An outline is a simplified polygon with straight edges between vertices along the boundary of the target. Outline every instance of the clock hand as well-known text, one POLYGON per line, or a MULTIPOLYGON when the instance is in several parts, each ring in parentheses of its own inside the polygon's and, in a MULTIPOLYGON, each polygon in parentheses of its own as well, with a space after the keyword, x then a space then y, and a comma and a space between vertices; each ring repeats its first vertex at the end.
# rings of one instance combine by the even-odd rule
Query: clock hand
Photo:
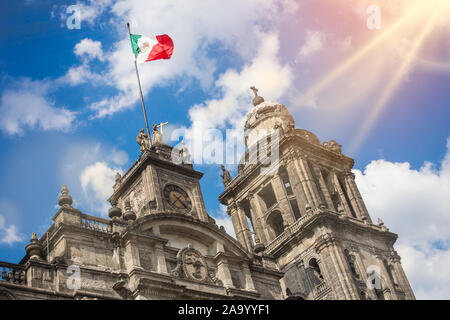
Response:
POLYGON ((179 195, 178 198, 175 194, 174 196, 176 197, 176 201, 173 203, 180 202, 182 206, 186 209, 187 209, 187 207, 183 202, 182 200, 181 202, 179 195))

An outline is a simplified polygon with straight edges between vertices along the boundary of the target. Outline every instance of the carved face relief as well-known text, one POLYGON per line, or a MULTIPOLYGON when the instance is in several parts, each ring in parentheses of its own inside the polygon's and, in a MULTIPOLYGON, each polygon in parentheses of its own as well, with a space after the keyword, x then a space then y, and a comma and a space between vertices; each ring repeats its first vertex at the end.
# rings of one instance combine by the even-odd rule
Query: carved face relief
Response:
POLYGON ((164 189, 164 197, 169 206, 179 212, 184 213, 189 213, 192 208, 192 204, 190 199, 188 195, 184 190, 179 187, 175 185, 168 184, 164 189))
POLYGON ((181 259, 182 259, 183 270, 187 278, 193 280, 202 282, 206 280, 208 275, 207 265, 204 258, 197 250, 188 248, 190 249, 185 249, 182 253, 181 259))

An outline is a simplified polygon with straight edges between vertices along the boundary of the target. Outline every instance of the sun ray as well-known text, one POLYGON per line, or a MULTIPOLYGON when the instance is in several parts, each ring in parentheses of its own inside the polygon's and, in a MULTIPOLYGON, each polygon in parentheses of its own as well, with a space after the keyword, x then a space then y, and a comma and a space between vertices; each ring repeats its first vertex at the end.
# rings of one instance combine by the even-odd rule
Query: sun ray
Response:
POLYGON ((369 53, 384 41, 388 39, 394 32, 406 22, 411 19, 417 14, 419 13, 422 7, 419 3, 414 4, 397 22, 382 32, 373 40, 350 57, 329 73, 321 80, 307 91, 305 95, 309 97, 313 97, 319 92, 333 82, 352 66, 356 63, 367 54, 369 53))
POLYGON ((446 72, 446 73, 450 72, 450 63, 443 62, 430 60, 425 58, 417 57, 417 62, 423 67, 433 71, 440 72, 446 72))
POLYGON ((373 126, 376 120, 387 105, 387 104, 409 68, 416 57, 418 52, 432 29, 437 17, 441 12, 442 5, 435 9, 433 15, 428 20, 416 39, 413 46, 403 61, 401 65, 387 85, 372 109, 369 115, 358 132, 350 148, 351 152, 355 151, 366 137, 373 126))

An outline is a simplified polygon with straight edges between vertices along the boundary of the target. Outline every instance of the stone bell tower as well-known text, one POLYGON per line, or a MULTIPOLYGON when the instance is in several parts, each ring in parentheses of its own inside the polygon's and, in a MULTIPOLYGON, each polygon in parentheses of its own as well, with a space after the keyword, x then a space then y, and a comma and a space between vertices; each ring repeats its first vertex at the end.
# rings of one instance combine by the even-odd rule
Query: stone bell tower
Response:
POLYGON ((208 223, 211 219, 206 211, 200 187, 199 180, 203 174, 193 169, 193 166, 189 159, 190 157, 183 143, 179 150, 154 139, 152 148, 148 148, 145 141, 138 136, 138 141, 141 145, 141 154, 139 158, 122 177, 118 172, 113 188, 114 192, 109 201, 113 206, 109 213, 110 217, 120 217, 122 212, 125 220, 135 220, 145 215, 163 211, 171 211, 187 215, 208 223))
POLYGON ((342 154, 340 144, 333 140, 321 143, 315 134, 303 129, 297 129, 293 118, 284 105, 274 102, 267 102, 257 94, 257 88, 251 87, 255 95, 253 108, 247 115, 244 130, 247 149, 238 166, 238 175, 230 181, 224 182, 226 190, 218 197, 221 203, 227 205, 238 240, 247 251, 255 255, 270 256, 276 259, 279 268, 284 274, 281 284, 287 299, 415 299, 414 295, 401 265, 399 256, 393 248, 397 235, 389 231, 381 220, 374 224, 355 183, 355 177, 351 170, 354 164, 354 160, 342 154), (261 161, 261 154, 265 154, 265 158, 272 161, 261 161))

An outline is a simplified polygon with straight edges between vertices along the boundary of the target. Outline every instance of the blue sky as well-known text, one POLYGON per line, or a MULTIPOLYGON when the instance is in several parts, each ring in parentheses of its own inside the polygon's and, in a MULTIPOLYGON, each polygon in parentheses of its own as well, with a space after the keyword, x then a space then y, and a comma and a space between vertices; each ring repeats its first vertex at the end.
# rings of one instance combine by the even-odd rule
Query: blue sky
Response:
MULTIPOLYGON (((0 260, 18 262, 24 254, 24 248, 32 232, 42 234, 51 223, 61 185, 67 184, 78 208, 87 213, 105 217, 108 206, 105 200, 110 193, 114 171, 124 171, 140 156, 135 137, 144 124, 125 21, 131 21, 133 32, 150 36, 166 33, 172 37, 175 47, 172 59, 151 62, 139 67, 150 123, 169 122, 165 136, 169 144, 170 133, 178 127, 192 131, 199 125, 212 129, 241 128, 244 115, 252 107, 250 85, 256 85, 265 99, 284 103, 293 115, 297 126, 314 132, 321 141, 334 139, 343 145, 343 152, 355 158, 357 181, 373 219, 380 216, 392 231, 399 233, 398 247, 404 266, 418 297, 450 298, 450 280, 448 276, 432 277, 450 266, 449 236, 450 184, 448 146, 449 129, 450 31, 446 18, 450 12, 448 5, 442 8, 442 14, 433 20, 429 31, 424 30, 434 9, 432 5, 422 5, 421 10, 383 39, 386 34, 418 2, 401 0, 394 6, 387 1, 344 0, 335 2, 290 0, 250 1, 189 1, 190 5, 176 1, 41 1, 28 0, 0 3, 0 177, 0 260), (367 7, 376 2, 381 8, 381 29, 371 30, 367 27, 367 7), (66 7, 76 4, 82 13, 80 29, 68 29, 66 7), (376 116, 371 116, 379 99, 397 76, 399 81, 390 86, 394 89, 376 116), (365 47, 383 37, 381 42, 366 53, 358 56, 365 47), (416 265, 424 259, 431 263, 425 271, 416 265), (432 231, 417 234, 417 227, 432 231), (368 119, 374 120, 369 125, 363 128, 368 119), (417 42, 423 32, 424 41, 417 42)), ((201 184, 208 212, 230 229, 230 223, 216 199, 223 189, 219 164, 202 164, 195 167, 204 173, 201 184)), ((237 165, 228 164, 233 176, 237 165)), ((443 1, 436 0, 436 8, 443 1)))

